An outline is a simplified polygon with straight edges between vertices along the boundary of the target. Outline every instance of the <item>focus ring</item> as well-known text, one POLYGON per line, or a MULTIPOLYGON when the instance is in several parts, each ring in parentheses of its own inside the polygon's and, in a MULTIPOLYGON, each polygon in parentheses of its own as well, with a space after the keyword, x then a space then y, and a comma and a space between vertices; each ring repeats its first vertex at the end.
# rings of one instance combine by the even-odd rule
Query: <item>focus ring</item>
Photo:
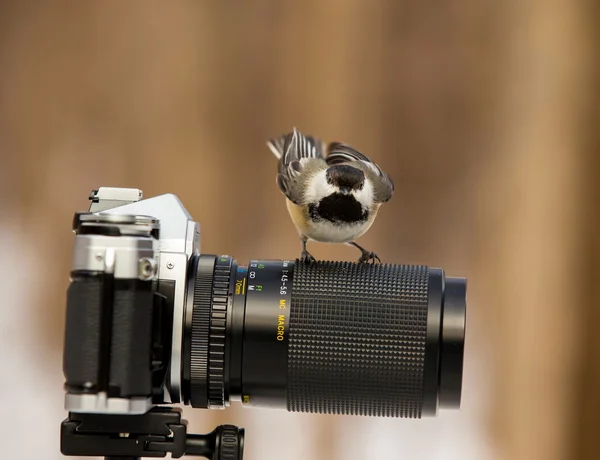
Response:
POLYGON ((311 264, 295 264, 288 355, 288 380, 287 407, 289 411, 358 415, 420 418, 423 410, 425 364, 428 324, 429 267, 379 264, 375 265, 340 262, 320 262, 311 264))
POLYGON ((217 258, 214 270, 212 289, 210 327, 209 356, 208 385, 208 404, 211 409, 225 408, 225 398, 224 394, 225 390, 225 350, 227 318, 228 297, 231 275, 231 270, 233 261, 231 257, 227 256, 221 256, 217 258))
POLYGON ((195 408, 208 408, 208 387, 209 361, 209 345, 211 314, 211 298, 213 286, 213 275, 216 257, 203 255, 199 257, 193 295, 193 308, 191 326, 190 379, 190 405, 195 408))

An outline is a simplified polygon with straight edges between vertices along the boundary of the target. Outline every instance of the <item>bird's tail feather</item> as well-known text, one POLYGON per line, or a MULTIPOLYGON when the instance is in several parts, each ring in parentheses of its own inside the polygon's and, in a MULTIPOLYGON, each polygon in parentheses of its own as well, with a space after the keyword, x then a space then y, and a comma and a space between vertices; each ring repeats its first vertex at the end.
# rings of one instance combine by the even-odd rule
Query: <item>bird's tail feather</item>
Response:
POLYGON ((312 136, 306 136, 299 131, 294 127, 291 132, 268 140, 267 145, 278 160, 282 159, 285 164, 304 158, 323 158, 323 154, 324 146, 322 141, 312 136))
POLYGON ((283 152, 286 138, 286 134, 278 137, 267 140, 267 145, 272 152, 279 161, 283 155, 284 151, 283 152))

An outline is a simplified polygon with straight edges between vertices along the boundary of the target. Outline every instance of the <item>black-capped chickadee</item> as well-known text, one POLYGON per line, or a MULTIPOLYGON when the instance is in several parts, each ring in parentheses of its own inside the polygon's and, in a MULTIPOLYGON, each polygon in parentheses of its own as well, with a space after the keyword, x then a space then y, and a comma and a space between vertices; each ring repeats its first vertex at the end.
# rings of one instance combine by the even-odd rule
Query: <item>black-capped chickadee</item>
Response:
POLYGON ((287 207, 293 222, 300 234, 302 245, 301 262, 315 262, 314 257, 307 252, 306 245, 308 240, 327 243, 344 243, 357 248, 362 252, 358 262, 381 261, 376 254, 361 247, 354 240, 363 235, 372 225, 382 204, 390 200, 394 191, 393 181, 381 168, 366 156, 349 145, 337 142, 326 145, 320 140, 314 137, 304 135, 294 127, 292 132, 267 141, 267 145, 279 161, 276 182, 281 192, 285 195, 287 207))

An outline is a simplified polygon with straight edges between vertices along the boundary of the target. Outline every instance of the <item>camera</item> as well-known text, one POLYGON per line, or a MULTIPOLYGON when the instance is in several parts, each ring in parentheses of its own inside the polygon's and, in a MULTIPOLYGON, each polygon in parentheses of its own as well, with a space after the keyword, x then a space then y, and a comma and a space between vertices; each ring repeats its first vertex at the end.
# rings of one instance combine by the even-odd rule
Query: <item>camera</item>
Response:
POLYGON ((187 425, 175 403, 205 409, 224 409, 234 401, 248 407, 266 407, 297 412, 412 418, 436 416, 439 409, 459 409, 461 399, 466 310, 466 279, 446 276, 443 269, 424 266, 316 261, 254 259, 242 264, 229 255, 203 253, 200 248, 200 228, 173 193, 145 199, 139 189, 102 187, 91 192, 89 211, 75 213, 73 224, 75 238, 67 299, 63 368, 65 379, 65 408, 69 414, 61 426, 61 450, 63 454, 130 458, 196 455, 212 459, 242 459, 245 430, 225 424, 204 435, 187 433, 187 425))

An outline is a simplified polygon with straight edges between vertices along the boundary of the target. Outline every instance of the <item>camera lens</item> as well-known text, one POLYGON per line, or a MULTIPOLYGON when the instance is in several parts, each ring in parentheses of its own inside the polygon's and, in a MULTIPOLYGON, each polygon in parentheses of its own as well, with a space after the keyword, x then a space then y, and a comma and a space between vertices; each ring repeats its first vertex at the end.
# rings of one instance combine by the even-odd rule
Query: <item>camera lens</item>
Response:
POLYGON ((416 418, 436 415, 439 408, 455 409, 460 408, 466 311, 466 279, 445 277, 443 270, 424 266, 322 262, 307 264, 281 260, 253 260, 247 265, 240 265, 229 256, 200 255, 192 263, 184 329, 183 362, 183 400, 194 407, 223 408, 232 400, 239 400, 247 406, 283 408, 289 411, 416 418))

